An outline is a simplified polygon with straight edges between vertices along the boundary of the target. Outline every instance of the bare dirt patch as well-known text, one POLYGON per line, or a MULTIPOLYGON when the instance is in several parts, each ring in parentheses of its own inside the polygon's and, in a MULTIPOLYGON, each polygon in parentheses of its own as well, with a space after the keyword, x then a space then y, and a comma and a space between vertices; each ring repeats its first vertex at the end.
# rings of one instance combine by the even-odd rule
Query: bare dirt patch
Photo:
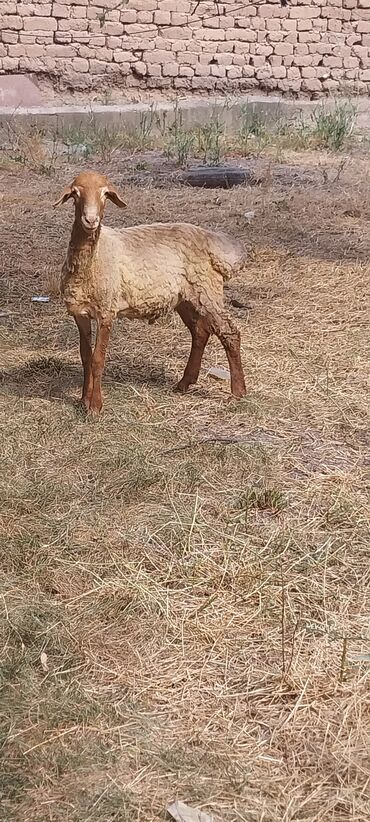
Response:
POLYGON ((369 819, 370 676, 369 517, 369 380, 370 214, 368 158, 349 158, 335 183, 337 160, 319 154, 289 157, 289 169, 266 158, 262 185, 215 192, 157 183, 156 174, 132 181, 140 158, 121 154, 104 168, 123 189, 129 207, 123 216, 111 208, 106 220, 114 225, 156 220, 187 220, 224 229, 245 241, 250 253, 249 269, 226 289, 241 330, 248 394, 241 403, 229 400, 228 387, 205 376, 209 365, 225 365, 223 351, 214 339, 207 348, 200 383, 185 398, 172 394, 171 387, 181 374, 189 348, 188 333, 176 318, 164 318, 153 325, 122 323, 115 326, 105 378, 106 411, 96 424, 85 419, 78 405, 81 377, 76 330, 57 297, 57 277, 67 243, 71 217, 70 209, 50 210, 57 192, 82 164, 61 164, 55 177, 41 176, 14 166, 1 172, 0 321, 1 356, 0 413, 1 470, 0 485, 1 618, 2 622, 1 718, 4 757, 0 779, 4 817, 19 822, 164 821, 166 804, 175 797, 213 812, 227 822, 336 822, 369 819), (31 295, 51 293, 49 304, 31 304, 31 295))

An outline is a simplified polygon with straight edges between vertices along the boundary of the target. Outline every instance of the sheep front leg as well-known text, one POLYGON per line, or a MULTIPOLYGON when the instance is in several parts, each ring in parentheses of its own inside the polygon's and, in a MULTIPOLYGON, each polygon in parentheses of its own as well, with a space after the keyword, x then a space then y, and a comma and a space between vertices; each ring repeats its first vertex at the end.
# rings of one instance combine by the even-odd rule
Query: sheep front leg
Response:
POLYGON ((104 368, 107 349, 111 331, 111 323, 108 324, 98 323, 98 327, 95 347, 92 360, 93 387, 89 411, 94 414, 99 414, 102 408, 101 380, 104 368))
POLYGON ((91 333, 91 321, 89 317, 83 316, 75 316, 75 320, 79 330, 80 340, 80 354, 83 366, 84 373, 84 377, 82 397, 82 402, 88 411, 90 406, 90 402, 93 389, 92 358, 91 333))

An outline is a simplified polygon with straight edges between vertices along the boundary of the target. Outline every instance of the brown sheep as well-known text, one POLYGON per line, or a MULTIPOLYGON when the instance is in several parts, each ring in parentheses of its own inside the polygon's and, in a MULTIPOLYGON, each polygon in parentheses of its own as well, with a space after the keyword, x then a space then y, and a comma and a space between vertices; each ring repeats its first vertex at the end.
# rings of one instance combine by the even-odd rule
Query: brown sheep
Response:
POLYGON ((240 333, 223 307, 223 283, 244 266, 244 250, 240 243, 221 233, 184 223, 140 225, 119 230, 101 225, 107 198, 121 208, 126 206, 116 189, 105 176, 92 172, 82 172, 64 190, 55 206, 73 198, 75 207, 75 216, 66 259, 62 273, 62 293, 69 313, 74 317, 80 332, 80 350, 84 373, 82 400, 88 412, 99 413, 102 407, 101 381, 112 324, 116 317, 154 319, 170 308, 176 310, 190 331, 192 338, 191 352, 182 378, 174 390, 184 392, 197 381, 204 349, 211 334, 216 334, 224 347, 229 362, 232 395, 239 398, 245 394, 245 384, 240 355, 240 333), (97 322, 96 346, 93 352, 91 342, 91 319, 97 322))

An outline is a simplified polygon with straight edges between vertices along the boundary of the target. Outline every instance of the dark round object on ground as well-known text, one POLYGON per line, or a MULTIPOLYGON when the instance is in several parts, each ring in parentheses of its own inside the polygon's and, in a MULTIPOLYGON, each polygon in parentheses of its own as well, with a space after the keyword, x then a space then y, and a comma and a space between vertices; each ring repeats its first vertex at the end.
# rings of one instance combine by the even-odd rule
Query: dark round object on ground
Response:
POLYGON ((220 188, 227 189, 237 185, 246 184, 251 185, 255 185, 257 181, 251 171, 239 167, 217 166, 201 166, 188 169, 181 174, 180 181, 185 184, 195 187, 214 188, 220 188))

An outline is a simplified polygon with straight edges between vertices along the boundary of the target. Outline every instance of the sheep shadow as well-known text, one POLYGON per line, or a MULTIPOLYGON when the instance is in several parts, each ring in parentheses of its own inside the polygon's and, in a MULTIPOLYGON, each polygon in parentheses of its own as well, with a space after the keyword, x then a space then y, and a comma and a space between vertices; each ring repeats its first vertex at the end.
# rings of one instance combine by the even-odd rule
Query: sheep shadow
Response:
MULTIPOLYGON (((16 366, 0 370, 0 390, 18 397, 47 399, 51 401, 56 400, 62 400, 72 406, 79 406, 79 400, 71 395, 71 391, 81 389, 83 377, 82 366, 78 363, 70 363, 56 357, 41 357, 16 366)), ((115 362, 107 363, 103 381, 108 385, 114 383, 150 384, 171 389, 174 381, 173 375, 166 374, 164 366, 160 367, 142 362, 131 361, 126 364, 115 362)))
POLYGON ((77 385, 81 377, 81 370, 77 363, 68 363, 56 357, 42 357, 28 361, 18 366, 14 366, 0 370, 0 387, 3 393, 8 393, 18 397, 29 398, 39 398, 51 400, 64 400, 70 404, 75 405, 76 399, 67 395, 73 385, 77 385))

